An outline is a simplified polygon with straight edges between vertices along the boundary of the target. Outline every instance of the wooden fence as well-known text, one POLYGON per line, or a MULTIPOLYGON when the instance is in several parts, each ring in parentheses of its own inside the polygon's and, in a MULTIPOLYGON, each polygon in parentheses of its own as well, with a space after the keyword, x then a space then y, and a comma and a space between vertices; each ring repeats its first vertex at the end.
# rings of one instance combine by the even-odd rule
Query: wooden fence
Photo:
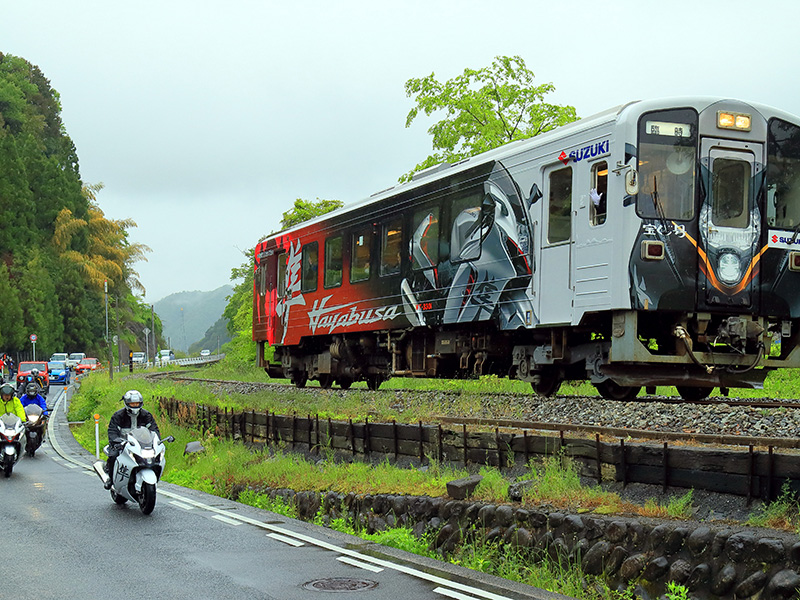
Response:
POLYGON ((445 428, 440 424, 413 424, 343 421, 320 418, 314 415, 291 416, 251 411, 238 412, 166 398, 159 398, 160 409, 176 424, 190 426, 217 436, 257 446, 277 444, 289 449, 318 453, 326 449, 369 457, 373 455, 416 460, 421 464, 428 460, 493 466, 501 470, 525 464, 530 460, 560 453, 573 459, 579 466, 581 475, 595 478, 599 481, 612 479, 624 483, 642 483, 682 487, 773 500, 786 481, 794 491, 800 491, 800 455, 788 452, 778 454, 771 445, 760 451, 753 444, 742 450, 632 442, 620 437, 617 442, 601 441, 599 432, 594 438, 577 436, 566 438, 563 430, 548 435, 532 430, 477 431, 464 425, 445 428))

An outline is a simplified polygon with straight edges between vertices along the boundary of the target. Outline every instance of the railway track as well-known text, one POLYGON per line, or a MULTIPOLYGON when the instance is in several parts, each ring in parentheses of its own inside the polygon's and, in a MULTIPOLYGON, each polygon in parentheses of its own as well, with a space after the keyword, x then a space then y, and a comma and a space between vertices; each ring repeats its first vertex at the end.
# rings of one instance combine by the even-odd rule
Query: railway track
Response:
MULTIPOLYGON (((638 427, 631 423, 605 426, 603 417, 585 417, 583 421, 600 421, 596 422, 577 422, 554 418, 511 419, 489 415, 467 416, 456 414, 442 414, 431 418, 434 423, 462 425, 471 429, 533 430, 557 433, 573 432, 605 438, 633 439, 696 445, 800 449, 800 433, 767 434, 761 435, 745 432, 730 433, 705 431, 692 422, 677 430, 668 430, 663 427, 638 427)), ((794 411, 800 408, 800 402, 789 400, 722 398, 691 401, 660 396, 644 396, 625 403, 581 396, 561 395, 552 399, 540 400, 531 394, 503 393, 490 396, 486 409, 490 413, 492 406, 524 401, 530 404, 562 403, 571 407, 585 406, 588 402, 602 404, 608 412, 615 412, 612 406, 626 404, 634 410, 651 408, 656 404, 674 406, 678 410, 688 406, 709 407, 716 406, 756 411, 784 409, 794 411)), ((249 382, 189 377, 184 374, 166 373, 155 376, 185 382, 199 382, 226 387, 233 392, 246 393, 258 390, 296 390, 295 385, 276 382, 249 382)), ((449 390, 425 391, 406 389, 385 389, 374 393, 402 395, 419 398, 418 402, 425 402, 424 396, 435 396, 438 403, 442 397, 458 397, 462 392, 449 390)), ((366 389, 336 390, 336 394, 351 394, 366 389)), ((302 388, 307 393, 312 394, 322 391, 317 387, 302 388)))
MULTIPOLYGON (((656 402, 674 405, 694 405, 705 406, 724 405, 740 407, 775 409, 800 409, 800 399, 787 399, 773 400, 764 398, 758 399, 733 398, 729 397, 713 397, 697 400, 688 400, 678 397, 672 397, 653 395, 645 395, 629 400, 605 400, 610 403, 617 402, 648 403, 656 402)), ((266 389, 299 389, 294 385, 289 383, 267 382, 246 382, 230 380, 223 380, 176 376, 170 372, 156 375, 161 378, 169 378, 177 381, 200 382, 224 385, 246 385, 266 389)), ((385 388, 372 393, 426 393, 430 390, 425 390, 402 388, 385 388)), ((503 392, 495 395, 501 398, 536 398, 535 394, 529 394, 510 392, 503 392)), ((585 396, 562 394, 553 397, 571 400, 585 400, 585 396)), ((437 394, 457 396, 464 392, 453 390, 435 390, 437 394)), ((356 388, 357 389, 339 390, 344 393, 364 392, 368 390, 356 388)), ((310 391, 322 390, 322 388, 308 387, 303 389, 310 391)))

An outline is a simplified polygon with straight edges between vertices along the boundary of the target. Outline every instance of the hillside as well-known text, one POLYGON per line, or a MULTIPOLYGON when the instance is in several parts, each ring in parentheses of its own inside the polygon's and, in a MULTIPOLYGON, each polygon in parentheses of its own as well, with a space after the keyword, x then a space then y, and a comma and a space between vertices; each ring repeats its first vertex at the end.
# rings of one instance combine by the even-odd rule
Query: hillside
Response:
POLYGON ((234 291, 230 285, 224 285, 215 290, 206 292, 198 291, 189 291, 172 294, 154 303, 154 309, 161 319, 163 324, 163 335, 173 349, 188 352, 189 346, 203 338, 208 329, 212 327, 219 319, 227 303, 227 297, 234 291))

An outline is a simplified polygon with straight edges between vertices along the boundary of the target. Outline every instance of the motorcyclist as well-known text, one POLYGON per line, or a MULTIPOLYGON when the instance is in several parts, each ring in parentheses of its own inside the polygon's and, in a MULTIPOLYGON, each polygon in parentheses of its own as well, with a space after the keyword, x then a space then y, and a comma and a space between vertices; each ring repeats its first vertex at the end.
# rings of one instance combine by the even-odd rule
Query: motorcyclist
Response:
POLYGON ((19 399, 14 394, 14 387, 9 383, 5 383, 0 386, 0 414, 10 413, 18 416, 23 422, 23 423, 27 421, 27 416, 23 407, 19 399))
POLYGON ((137 427, 146 427, 160 435, 158 427, 152 414, 143 408, 143 396, 138 390, 129 390, 123 395, 122 400, 125 406, 113 414, 108 424, 108 457, 106 465, 106 473, 110 476, 105 484, 106 489, 110 489, 112 484, 113 470, 115 462, 123 447, 126 433, 137 427))
POLYGON ((28 383, 26 389, 26 393, 21 396, 20 400, 23 407, 27 406, 30 404, 37 404, 42 408, 44 417, 48 417, 48 412, 45 398, 40 395, 38 386, 34 383, 28 383))
POLYGON ((38 420, 35 424, 26 420, 27 426, 25 432, 27 445, 32 444, 31 432, 35 431, 39 437, 39 444, 35 444, 36 448, 40 444, 44 434, 44 430, 48 413, 46 401, 38 392, 38 386, 34 383, 28 383, 25 394, 20 397, 20 401, 24 408, 30 405, 38 405, 42 410, 42 418, 38 420))

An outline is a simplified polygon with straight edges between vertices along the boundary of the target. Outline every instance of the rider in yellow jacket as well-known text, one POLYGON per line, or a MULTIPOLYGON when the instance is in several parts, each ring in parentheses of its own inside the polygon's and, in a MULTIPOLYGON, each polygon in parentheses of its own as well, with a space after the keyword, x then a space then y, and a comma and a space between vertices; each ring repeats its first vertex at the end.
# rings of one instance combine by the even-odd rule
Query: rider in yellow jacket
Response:
POLYGON ((0 388, 0 415, 8 413, 15 414, 24 422, 27 421, 27 416, 21 402, 14 394, 14 389, 12 385, 8 383, 4 383, 0 388))

